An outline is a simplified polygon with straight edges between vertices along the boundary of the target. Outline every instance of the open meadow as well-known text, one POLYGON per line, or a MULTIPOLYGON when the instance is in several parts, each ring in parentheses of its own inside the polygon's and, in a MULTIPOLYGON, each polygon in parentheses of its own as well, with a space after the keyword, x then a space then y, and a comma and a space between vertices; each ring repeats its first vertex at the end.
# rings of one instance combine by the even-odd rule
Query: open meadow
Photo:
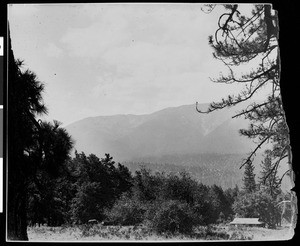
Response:
POLYGON ((188 235, 180 234, 163 234, 159 235, 150 231, 147 227, 139 226, 111 226, 93 225, 91 226, 85 225, 80 226, 58 227, 49 227, 45 226, 35 227, 28 227, 28 233, 29 241, 41 241, 45 242, 52 241, 196 241, 219 240, 250 240, 257 241, 280 240, 288 240, 292 238, 294 234, 294 230, 287 227, 280 227, 276 229, 271 229, 255 227, 240 227, 242 228, 231 227, 227 225, 218 225, 207 227, 202 226, 195 228, 194 232, 188 235))

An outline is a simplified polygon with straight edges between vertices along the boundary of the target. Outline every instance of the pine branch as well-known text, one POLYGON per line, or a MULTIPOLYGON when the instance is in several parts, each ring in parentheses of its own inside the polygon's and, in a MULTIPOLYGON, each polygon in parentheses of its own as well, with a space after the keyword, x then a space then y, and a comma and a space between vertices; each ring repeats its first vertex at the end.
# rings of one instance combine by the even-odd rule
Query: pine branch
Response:
POLYGON ((242 115, 252 112, 253 110, 261 107, 266 105, 267 104, 271 102, 266 102, 261 104, 260 104, 254 107, 251 108, 253 109, 248 110, 244 110, 240 113, 234 116, 232 116, 232 118, 236 118, 241 116, 242 115))
POLYGON ((267 137, 262 141, 261 142, 251 153, 240 167, 240 169, 246 164, 250 161, 251 161, 251 159, 255 154, 256 156, 256 151, 261 148, 261 147, 269 138, 269 136, 267 137))

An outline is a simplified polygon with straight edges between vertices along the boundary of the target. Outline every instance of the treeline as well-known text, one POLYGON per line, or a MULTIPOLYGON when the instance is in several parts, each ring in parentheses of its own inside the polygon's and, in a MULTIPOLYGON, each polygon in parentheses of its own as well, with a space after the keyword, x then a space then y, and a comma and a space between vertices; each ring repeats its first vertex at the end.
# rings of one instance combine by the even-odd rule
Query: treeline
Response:
POLYGON ((61 168, 57 178, 53 178, 45 172, 40 172, 28 190, 28 219, 29 225, 41 224, 45 223, 49 226, 59 226, 63 224, 87 224, 91 219, 109 225, 145 225, 159 233, 166 232, 174 232, 187 233, 191 232, 195 226, 230 222, 235 216, 246 217, 257 217, 271 227, 281 222, 280 211, 277 202, 284 199, 283 194, 277 194, 277 199, 271 196, 266 188, 259 188, 255 183, 252 191, 247 190, 249 180, 245 178, 246 187, 241 190, 237 187, 224 190, 218 185, 207 186, 195 180, 185 171, 168 173, 160 172, 153 172, 143 167, 132 174, 127 167, 119 163, 115 163, 109 153, 100 159, 93 154, 87 155, 75 152, 75 157, 68 160, 61 168))
POLYGON ((49 176, 47 172, 41 172, 37 175, 35 180, 32 182, 28 191, 28 216, 29 224, 33 225, 37 223, 41 224, 46 223, 50 226, 56 226, 67 223, 74 223, 79 224, 86 223, 91 219, 103 220, 104 216, 103 212, 105 208, 111 207, 117 198, 124 192, 129 190, 132 185, 132 176, 126 167, 120 164, 116 165, 109 154, 106 154, 104 158, 100 159, 96 156, 92 154, 87 156, 83 153, 76 153, 74 158, 70 159, 60 168, 58 176, 55 178, 49 176))
POLYGON ((236 185, 241 186, 242 184, 242 175, 240 170, 235 170, 237 165, 232 164, 232 167, 225 168, 221 169, 219 167, 221 162, 216 162, 215 167, 208 167, 206 163, 202 163, 199 159, 197 164, 192 164, 195 166, 187 165, 185 166, 177 164, 160 163, 142 162, 136 162, 130 161, 122 162, 123 165, 129 168, 130 171, 134 173, 136 171, 142 168, 142 167, 146 167, 151 170, 155 172, 180 172, 184 170, 190 174, 192 178, 199 182, 209 186, 211 186, 215 184, 222 187, 223 189, 234 188, 236 185))
POLYGON ((50 226, 58 226, 64 224, 83 224, 93 219, 111 224, 132 225, 152 221, 160 222, 165 212, 172 212, 175 216, 185 216, 191 223, 204 224, 214 223, 232 219, 234 213, 232 209, 233 202, 238 193, 238 188, 224 190, 218 186, 214 185, 210 187, 202 184, 193 179, 185 172, 165 174, 161 172, 151 173, 151 171, 144 168, 136 171, 134 175, 124 165, 115 163, 109 153, 100 159, 91 153, 88 157, 83 153, 75 153, 75 158, 70 158, 60 169, 57 178, 50 177, 47 172, 39 172, 35 179, 30 185, 28 191, 28 221, 30 225, 46 223, 50 226))

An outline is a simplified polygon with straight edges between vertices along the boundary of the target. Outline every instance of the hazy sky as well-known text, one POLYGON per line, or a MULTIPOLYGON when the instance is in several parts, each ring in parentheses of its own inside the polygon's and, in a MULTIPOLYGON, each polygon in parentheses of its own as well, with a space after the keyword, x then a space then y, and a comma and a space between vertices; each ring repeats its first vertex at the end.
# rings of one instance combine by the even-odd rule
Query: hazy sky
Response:
POLYGON ((48 120, 55 119, 67 124, 86 117, 102 115, 125 114, 141 114, 150 113, 167 107, 206 102, 219 99, 233 93, 240 87, 229 85, 216 84, 210 81, 209 77, 217 77, 223 68, 221 63, 213 58, 211 49, 208 44, 208 36, 214 33, 217 28, 218 17, 224 12, 223 6, 218 6, 209 14, 202 12, 200 4, 71 4, 32 5, 18 4, 9 6, 9 21, 13 48, 16 58, 24 59, 26 67, 35 72, 40 80, 45 84, 44 100, 49 110, 48 120))

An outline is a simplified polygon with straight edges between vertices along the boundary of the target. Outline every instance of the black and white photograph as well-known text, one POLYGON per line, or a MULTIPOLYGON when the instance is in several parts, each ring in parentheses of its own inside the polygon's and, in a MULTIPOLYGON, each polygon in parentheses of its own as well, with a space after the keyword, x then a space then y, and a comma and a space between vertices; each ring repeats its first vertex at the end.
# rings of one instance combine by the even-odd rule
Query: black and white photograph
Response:
POLYGON ((7 91, 5 97, 7 123, 5 148, 6 186, 2 193, 6 196, 5 213, 6 241, 53 242, 161 242, 286 241, 294 238, 297 221, 297 195, 293 189, 295 185, 294 155, 281 87, 281 56, 279 18, 281 12, 268 3, 222 3, 72 3, 24 4, 7 4, 7 91))

